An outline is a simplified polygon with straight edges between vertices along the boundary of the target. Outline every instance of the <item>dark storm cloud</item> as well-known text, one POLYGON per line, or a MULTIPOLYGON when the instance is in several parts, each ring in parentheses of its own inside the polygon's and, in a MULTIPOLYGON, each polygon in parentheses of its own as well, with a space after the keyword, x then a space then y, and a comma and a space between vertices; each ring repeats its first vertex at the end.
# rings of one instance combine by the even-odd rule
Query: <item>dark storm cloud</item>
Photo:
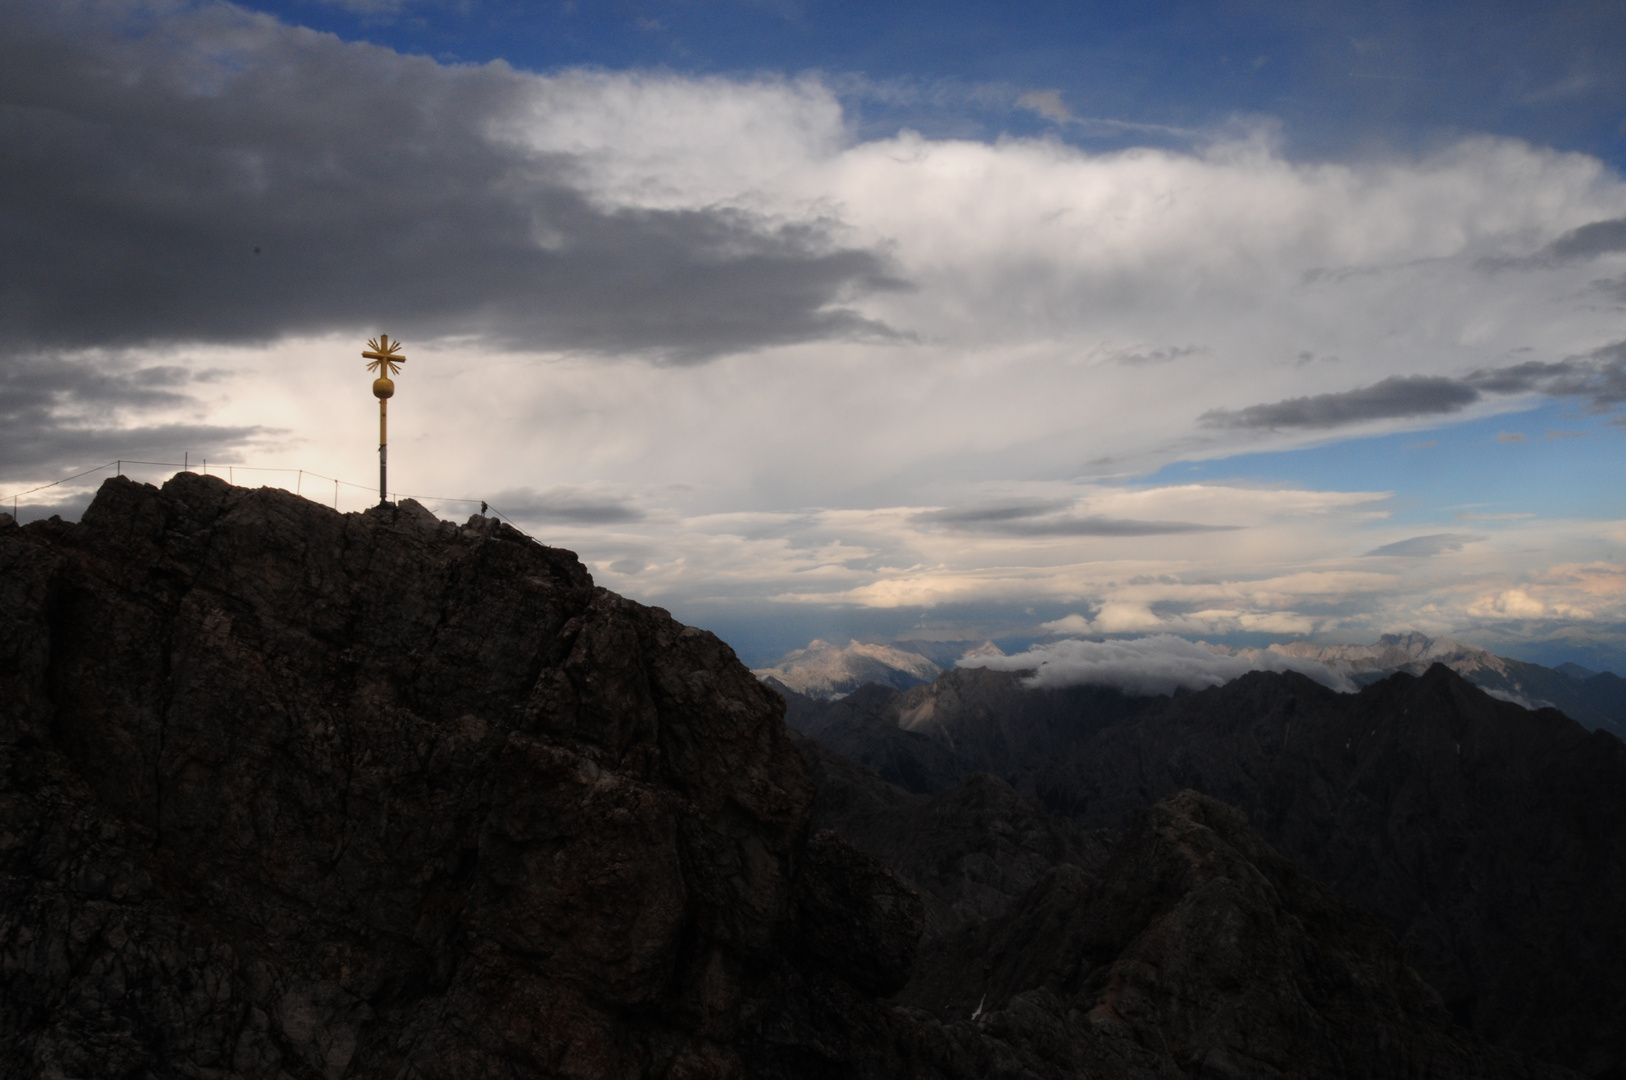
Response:
POLYGON ((1483 369, 1472 373, 1463 380, 1465 384, 1479 390, 1500 394, 1525 393, 1541 389, 1557 380, 1573 378, 1582 372, 1575 362, 1566 360, 1557 362, 1526 362, 1501 368, 1483 369))
POLYGON ((1442 533, 1419 536, 1381 546, 1366 553, 1367 556, 1401 556, 1428 557, 1461 550, 1465 544, 1483 539, 1483 537, 1467 534, 1442 533))
POLYGON ((953 527, 979 527, 1038 517, 1057 512, 1072 505, 1070 500, 1027 500, 1001 502, 976 506, 949 508, 919 513, 911 518, 912 522, 925 525, 938 524, 953 527))
POLYGON ((502 64, 456 68, 287 26, 225 6, 184 7, 163 13, 132 3, 89 6, 36 4, 8 10, 0 57, 0 311, 10 346, 110 346, 185 341, 254 342, 294 333, 382 326, 407 339, 476 332, 499 344, 637 354, 686 363, 760 345, 889 333, 841 305, 866 290, 896 287, 876 254, 832 245, 818 224, 784 225, 729 210, 617 211, 594 206, 562 156, 545 157, 491 133, 530 105, 528 79, 502 64))
POLYGON ((1501 368, 1476 371, 1465 378, 1465 384, 1493 393, 1504 394, 1538 392, 1554 397, 1584 398, 1595 408, 1606 408, 1626 402, 1626 340, 1602 347, 1588 354, 1550 363, 1528 362, 1501 368))
POLYGON ((1552 261, 1572 261, 1590 258, 1604 254, 1626 251, 1626 218, 1591 223, 1566 233, 1550 244, 1544 252, 1552 261))
POLYGON ((1601 411, 1626 402, 1626 340, 1602 347, 1590 353, 1553 362, 1531 361, 1501 367, 1480 369, 1460 378, 1434 377, 1392 377, 1367 387, 1246 407, 1238 410, 1210 410, 1199 417, 1199 425, 1212 428, 1266 430, 1293 429, 1327 429, 1363 422, 1455 413, 1487 394, 1504 395, 1539 393, 1547 396, 1585 399, 1590 407, 1601 411))
POLYGON ((1019 537, 1074 536, 1083 537, 1129 537, 1227 531, 1238 527, 1195 523, 1108 518, 1096 515, 1080 517, 1063 516, 1058 513, 1074 504, 1064 500, 1035 500, 1010 502, 930 511, 911 516, 911 523, 922 526, 940 526, 956 531, 1019 537))
POLYGON ((1513 258, 1486 258, 1477 264, 1486 271, 1513 270, 1552 267, 1583 261, 1603 255, 1626 251, 1626 217, 1589 223, 1565 233, 1532 255, 1513 258))
POLYGON ((100 357, 93 362, 46 355, 24 355, 0 359, 0 428, 4 442, 4 456, 0 466, 0 482, 17 482, 66 463, 87 467, 121 457, 178 461, 186 452, 225 460, 254 437, 270 433, 261 428, 175 423, 143 426, 129 421, 147 409, 172 407, 192 400, 187 390, 200 376, 172 366, 133 367, 113 357, 100 357))
POLYGON ((530 522, 550 522, 584 525, 602 525, 632 523, 644 520, 647 514, 628 501, 608 495, 575 488, 561 488, 543 492, 527 489, 514 489, 493 494, 489 500, 491 506, 510 518, 530 522))
POLYGON ((1214 428, 1270 430, 1286 428, 1329 428, 1376 420, 1444 414, 1458 411, 1480 398, 1479 390, 1447 377, 1391 377, 1368 387, 1251 406, 1238 410, 1212 410, 1199 417, 1200 425, 1214 428))

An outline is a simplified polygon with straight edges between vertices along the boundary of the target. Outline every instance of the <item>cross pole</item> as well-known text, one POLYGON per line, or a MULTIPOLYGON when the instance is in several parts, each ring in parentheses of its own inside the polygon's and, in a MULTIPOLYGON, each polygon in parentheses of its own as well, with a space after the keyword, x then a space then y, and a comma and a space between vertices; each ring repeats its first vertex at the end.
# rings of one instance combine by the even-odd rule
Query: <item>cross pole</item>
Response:
POLYGON ((385 333, 375 339, 368 339, 369 350, 361 352, 362 357, 371 361, 365 366, 378 375, 373 384, 373 394, 379 399, 380 415, 380 505, 387 503, 387 402, 394 392, 394 384, 391 376, 399 372, 399 367, 407 359, 399 353, 401 345, 399 341, 392 342, 385 333))

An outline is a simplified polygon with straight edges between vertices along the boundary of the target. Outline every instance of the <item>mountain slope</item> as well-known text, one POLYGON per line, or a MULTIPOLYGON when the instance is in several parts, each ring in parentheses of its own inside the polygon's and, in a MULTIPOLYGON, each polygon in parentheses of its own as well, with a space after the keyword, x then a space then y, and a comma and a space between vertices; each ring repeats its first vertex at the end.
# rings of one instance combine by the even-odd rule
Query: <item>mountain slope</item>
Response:
POLYGON ((1626 745, 1604 732, 1590 732, 1553 710, 1530 711, 1489 697, 1441 664, 1419 677, 1397 674, 1354 695, 1337 695, 1306 679, 1257 673, 1212 691, 1167 700, 1043 769, 1034 782, 1049 804, 1095 824, 1116 824, 1165 793, 1194 787, 1244 810, 1265 838, 1342 896, 1376 914, 1405 942, 1409 957, 1465 1024, 1499 1043, 1600 1076, 1626 1064, 1626 925, 1618 916, 1626 888, 1626 745))
MULTIPOLYGON (((1590 732, 1553 710, 1531 711, 1490 697, 1441 664, 1419 677, 1397 674, 1354 695, 1338 694, 1302 676, 1256 672, 1218 688, 1166 698, 1132 698, 1092 688, 1028 690, 1018 674, 971 669, 945 673, 934 683, 871 702, 869 728, 895 724, 953 754, 966 771, 987 770, 1087 827, 1121 828, 1158 800, 1192 788, 1244 810, 1261 836, 1346 900, 1376 914, 1405 944, 1408 957, 1462 1022, 1496 1043, 1605 1077, 1622 1069, 1626 1054, 1626 925, 1618 916, 1626 888, 1626 746, 1607 732, 1590 732)), ((848 741, 861 755, 880 743, 869 737, 848 741)), ((895 775, 912 775, 906 763, 890 762, 895 775)))
POLYGON ((942 671, 940 666, 922 655, 894 647, 854 642, 840 648, 816 638, 806 648, 793 651, 771 667, 755 670, 753 674, 776 685, 816 699, 838 698, 865 684, 877 684, 901 689, 929 682, 942 671))
POLYGON ((915 975, 897 998, 923 1023, 926 1060, 981 1076, 1181 1076, 1461 1077, 1574 1075, 1490 1047, 1456 1024, 1403 958, 1399 943, 1371 917, 1338 900, 1261 842, 1238 812, 1190 791, 1170 797, 1138 817, 1125 832, 1087 831, 1050 815, 994 777, 978 774, 934 796, 907 794, 851 761, 811 743, 805 748, 819 786, 814 817, 892 867, 927 898, 927 921, 915 975))
POLYGON ((891 851, 931 898, 930 948, 1042 911, 1041 925, 1089 926, 1090 950, 1068 954, 1113 978, 1079 983, 1049 970, 977 1017, 928 1009, 968 973, 915 963, 927 911, 909 882, 823 824, 822 795, 782 721, 782 704, 713 636, 595 587, 578 560, 482 517, 452 526, 409 502, 344 516, 292 495, 182 473, 161 489, 110 479, 79 524, 0 522, 0 1075, 243 1080, 601 1077, 683 1080, 1031 1077, 1172 1077, 1237 1061, 1334 1060, 1343 1075, 1558 1076, 1453 1029, 1385 958, 1395 950, 1343 909, 1265 869, 1244 825, 1214 827, 1229 811, 1170 799, 1107 861, 1090 837, 993 780, 974 780, 874 816, 864 842, 891 851), (1149 962, 1183 965, 1174 995, 1137 983, 1153 1011, 1135 1015, 1116 987, 1149 962), (1254 1008, 1246 971, 1301 989, 1286 1007, 1254 1008), (1215 926, 1256 927, 1224 957, 1213 952, 1215 926), (1052 887, 1073 871, 1092 876, 1090 889, 1052 887), (1193 991, 1203 999, 1179 1017, 1169 1010, 1193 991))
MULTIPOLYGON (((1487 650, 1446 637, 1431 637, 1415 632, 1384 635, 1371 644, 1326 646, 1297 641, 1256 648, 1232 649, 1210 644, 1207 649, 1258 662, 1263 670, 1280 670, 1282 656, 1323 664, 1359 688, 1398 672, 1421 675, 1434 663, 1442 663, 1492 695, 1532 708, 1555 706, 1588 729, 1604 728, 1626 741, 1626 679, 1568 664, 1553 668, 1493 655, 1487 650)), ((865 682, 904 691, 931 681, 939 670, 947 670, 966 658, 1003 655, 993 643, 895 641, 891 646, 851 645, 842 651, 820 641, 786 656, 776 666, 755 672, 775 689, 826 701, 856 691, 865 682)))
POLYGON ((1605 729, 1626 740, 1626 681, 1612 674, 1591 672, 1574 665, 1562 665, 1557 669, 1494 655, 1487 650, 1444 637, 1436 638, 1414 632, 1382 635, 1377 642, 1362 646, 1316 646, 1302 641, 1270 646, 1270 651, 1317 660, 1352 676, 1361 686, 1399 671, 1419 676, 1435 663, 1443 664, 1492 695, 1532 708, 1553 706, 1589 729, 1605 729))
POLYGON ((11 1076, 430 1077, 895 1075, 902 1067, 890 1012, 874 999, 905 982, 919 929, 919 900, 881 866, 831 835, 808 837, 813 786, 780 721, 780 706, 715 637, 594 587, 578 560, 482 517, 458 528, 410 504, 345 516, 288 494, 181 473, 161 490, 110 479, 79 524, 0 525, 0 1074, 11 1076))

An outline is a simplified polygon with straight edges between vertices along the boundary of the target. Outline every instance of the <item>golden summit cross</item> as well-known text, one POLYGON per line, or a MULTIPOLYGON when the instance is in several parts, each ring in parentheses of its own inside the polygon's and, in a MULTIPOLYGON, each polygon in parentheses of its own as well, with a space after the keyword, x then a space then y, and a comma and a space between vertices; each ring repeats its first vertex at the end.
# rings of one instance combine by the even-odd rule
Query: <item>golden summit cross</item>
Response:
POLYGON ((373 384, 373 393, 379 401, 380 413, 380 505, 387 503, 387 401, 394 393, 394 384, 391 376, 398 373, 400 367, 407 359, 399 353, 401 345, 399 341, 392 342, 386 333, 368 341, 369 349, 362 352, 363 358, 370 360, 366 368, 378 375, 373 384))

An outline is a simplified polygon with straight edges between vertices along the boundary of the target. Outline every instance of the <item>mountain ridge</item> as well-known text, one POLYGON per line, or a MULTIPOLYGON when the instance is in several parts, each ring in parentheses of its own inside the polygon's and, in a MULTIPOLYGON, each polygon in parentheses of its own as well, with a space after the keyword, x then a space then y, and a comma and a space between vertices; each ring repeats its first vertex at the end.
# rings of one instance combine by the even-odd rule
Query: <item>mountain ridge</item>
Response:
MULTIPOLYGON (((1317 662, 1343 678, 1355 689, 1399 671, 1421 676, 1434 662, 1442 663, 1493 695, 1532 709, 1547 706, 1556 707, 1590 729, 1603 728, 1626 740, 1626 679, 1567 663, 1554 668, 1498 656, 1483 648, 1448 637, 1434 637, 1415 631, 1384 634, 1369 644, 1318 645, 1300 640, 1244 649, 1201 642, 1217 654, 1245 660, 1263 660, 1270 655, 1317 662)), ((930 674, 910 656, 925 658, 918 643, 900 641, 886 646, 853 642, 842 648, 818 640, 806 650, 792 651, 772 666, 754 670, 754 674, 778 687, 825 701, 850 693, 867 681, 901 690, 931 682, 937 673, 930 674), (859 659, 844 666, 841 658, 850 653, 859 659)), ((990 641, 974 647, 968 642, 956 642, 951 660, 939 649, 939 672, 983 655, 1006 656, 990 641)))
POLYGON ((287 493, 182 473, 160 488, 109 479, 80 522, 0 523, 0 1072, 115 1080, 180 1074, 230 1080, 473 1080, 477 1078, 1059 1080, 1085 1072, 1139 1080, 1323 1059, 1334 1077, 1563 1077, 1567 1072, 1493 1047, 1454 1024, 1394 957, 1395 942, 1270 853, 1239 814, 1197 794, 1179 792, 1138 814, 1104 862, 1099 844, 991 780, 934 800, 892 803, 863 772, 848 771, 849 809, 880 806, 871 840, 934 821, 932 851, 893 854, 921 879, 922 891, 842 836, 832 773, 784 727, 783 704, 715 636, 595 586, 578 559, 487 518, 445 523, 411 502, 343 515, 287 493), (998 926, 1067 925, 1075 978, 1050 972, 971 1013, 895 996, 919 990, 962 1001, 941 966, 917 963, 928 920, 922 889, 932 897, 931 948, 998 926), (1256 926, 1219 958, 1215 927, 1256 926), (1292 991, 1263 999, 1252 993, 1251 970, 1292 991), (1136 975, 1151 963, 1180 976, 1165 984, 1136 975))
POLYGON ((1340 694, 1301 674, 1256 672, 1211 689, 1138 699, 1104 687, 1029 687, 1020 673, 966 667, 904 692, 871 688, 842 703, 790 702, 787 720, 892 781, 931 795, 984 771, 1083 827, 1118 829, 1159 801, 1189 788, 1243 811, 1261 837, 1347 901, 1375 914, 1406 945, 1409 959, 1462 1023, 1494 1042, 1598 1076, 1615 1076, 1626 1064, 1626 929, 1618 918, 1619 897, 1626 896, 1626 745, 1606 730, 1589 731, 1553 708, 1531 711, 1489 695, 1440 663, 1418 676, 1396 673, 1353 694, 1340 694), (935 757, 910 761, 908 751, 924 744, 935 757))

